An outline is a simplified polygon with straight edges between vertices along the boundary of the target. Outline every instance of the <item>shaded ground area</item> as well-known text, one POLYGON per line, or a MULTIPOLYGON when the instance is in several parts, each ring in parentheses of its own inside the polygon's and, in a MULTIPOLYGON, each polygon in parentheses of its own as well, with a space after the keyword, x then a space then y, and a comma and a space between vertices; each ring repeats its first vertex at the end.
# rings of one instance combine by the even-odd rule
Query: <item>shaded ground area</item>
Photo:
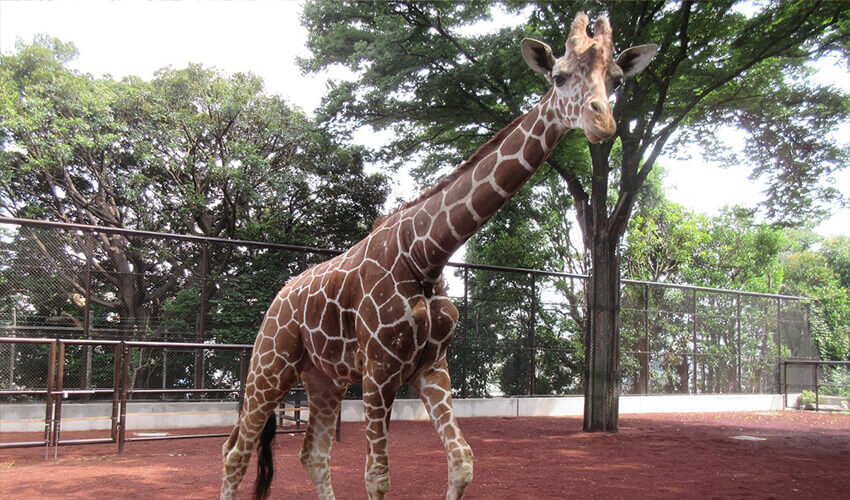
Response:
MULTIPOLYGON (((787 411, 756 413, 669 414, 622 416, 619 434, 583 434, 580 418, 491 418, 461 419, 461 426, 476 455, 475 479, 467 491, 467 499, 656 498, 707 497, 800 498, 845 498, 850 488, 850 415, 787 411), (738 440, 731 437, 744 435, 765 440, 738 440)), ((125 498, 130 499, 217 498, 220 479, 220 449, 223 438, 127 443, 125 455, 117 457, 115 444, 61 447, 58 461, 44 460, 44 448, 0 450, 0 497, 7 499, 55 498, 125 498)), ((441 499, 445 496, 446 464, 441 444, 429 422, 392 422, 390 437, 391 480, 390 499, 441 499)), ((365 442, 361 423, 344 423, 341 442, 335 444, 332 466, 333 485, 340 500, 366 498, 363 477, 365 442)), ((271 491, 272 498, 314 498, 313 489, 297 458, 303 434, 278 435, 275 447, 276 474, 271 491)), ((254 477, 254 459, 239 496, 249 499, 254 477)), ((18 441, 25 436, 3 433, 1 441, 18 441)), ((63 439, 82 437, 82 433, 63 433, 63 439)))

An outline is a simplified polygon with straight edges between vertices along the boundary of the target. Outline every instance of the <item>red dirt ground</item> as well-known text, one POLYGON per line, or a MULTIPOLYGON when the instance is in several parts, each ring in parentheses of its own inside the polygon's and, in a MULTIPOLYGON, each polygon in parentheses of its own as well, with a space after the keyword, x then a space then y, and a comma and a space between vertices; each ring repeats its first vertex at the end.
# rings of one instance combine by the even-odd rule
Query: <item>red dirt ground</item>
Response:
MULTIPOLYGON (((795 498, 847 498, 850 491, 850 415, 786 411, 764 413, 659 414, 621 417, 619 434, 582 433, 580 418, 489 418, 461 419, 461 426, 476 455, 475 476, 465 499, 654 498, 710 497, 795 498), (762 437, 765 441, 741 441, 730 438, 739 435, 762 437)), ((7 499, 57 498, 120 498, 124 499, 217 498, 220 479, 220 448, 224 438, 127 443, 124 456, 116 456, 116 444, 60 447, 58 460, 44 460, 44 448, 0 449, 0 497, 7 499)), ((443 451, 430 422, 392 422, 390 437, 391 477, 390 499, 441 499, 445 496, 446 465, 443 451)), ((339 500, 365 498, 363 473, 365 444, 361 423, 345 423, 342 430, 342 441, 335 444, 332 465, 333 482, 339 500)), ((271 491, 272 498, 314 498, 312 486, 297 458, 302 435, 278 435, 275 446, 276 474, 271 491)), ((250 498, 255 466, 253 458, 239 498, 250 498)), ((2 441, 21 440, 21 435, 3 433, 2 441)), ((63 440, 79 437, 81 433, 63 433, 63 440)))

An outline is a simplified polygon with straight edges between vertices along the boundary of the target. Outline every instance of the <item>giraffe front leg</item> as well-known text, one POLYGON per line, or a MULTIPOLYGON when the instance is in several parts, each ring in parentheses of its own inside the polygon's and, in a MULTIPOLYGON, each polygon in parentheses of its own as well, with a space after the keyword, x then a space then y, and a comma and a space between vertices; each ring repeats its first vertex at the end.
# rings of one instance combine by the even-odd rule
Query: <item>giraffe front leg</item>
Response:
POLYGON ((365 479, 368 498, 372 500, 383 500, 386 496, 390 486, 389 458, 388 453, 388 432, 392 405, 400 384, 397 374, 388 378, 375 374, 364 375, 363 382, 363 401, 366 427, 367 449, 367 458, 365 472, 365 479))
POLYGON ((445 355, 431 369, 427 370, 414 379, 413 384, 425 406, 445 448, 447 456, 448 475, 447 500, 461 499, 465 490, 473 478, 473 452, 463 436, 453 412, 451 392, 451 383, 445 355))
POLYGON ((335 499, 330 476, 330 460, 336 425, 341 403, 346 387, 339 387, 329 378, 309 363, 301 375, 309 400, 309 417, 306 433, 300 455, 300 459, 315 486, 318 498, 322 500, 331 500, 335 499))

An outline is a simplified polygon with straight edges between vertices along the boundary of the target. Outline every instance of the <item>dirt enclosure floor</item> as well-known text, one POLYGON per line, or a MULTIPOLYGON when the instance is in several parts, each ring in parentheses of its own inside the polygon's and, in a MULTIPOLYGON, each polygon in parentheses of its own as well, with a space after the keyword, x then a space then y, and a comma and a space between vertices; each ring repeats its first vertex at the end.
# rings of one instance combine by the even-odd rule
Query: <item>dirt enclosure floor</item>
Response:
MULTIPOLYGON (((475 477, 466 494, 467 499, 658 498, 847 498, 850 491, 850 415, 786 411, 754 413, 662 414, 621 417, 621 430, 618 434, 582 433, 580 418, 487 418, 461 419, 461 426, 475 453, 475 477), (747 436, 761 440, 739 440, 734 436, 747 436)), ((0 497, 7 499, 60 498, 117 498, 128 499, 217 498, 220 481, 220 449, 223 437, 185 440, 126 443, 125 455, 118 457, 116 444, 60 447, 58 460, 44 460, 44 448, 0 449, 0 497)), ((390 436, 391 486, 390 499, 440 499, 445 497, 446 465, 443 449, 429 422, 392 422, 390 436)), ((366 498, 363 478, 365 442, 362 423, 344 423, 341 442, 335 443, 332 465, 332 482, 339 500, 366 498)), ((302 436, 280 434, 275 442, 275 475, 270 498, 315 498, 312 486, 297 458, 302 436)), ((250 498, 256 467, 253 458, 239 498, 250 498)), ((2 441, 18 441, 24 436, 4 433, 2 441)), ((63 433, 63 440, 81 437, 83 433, 63 433)))

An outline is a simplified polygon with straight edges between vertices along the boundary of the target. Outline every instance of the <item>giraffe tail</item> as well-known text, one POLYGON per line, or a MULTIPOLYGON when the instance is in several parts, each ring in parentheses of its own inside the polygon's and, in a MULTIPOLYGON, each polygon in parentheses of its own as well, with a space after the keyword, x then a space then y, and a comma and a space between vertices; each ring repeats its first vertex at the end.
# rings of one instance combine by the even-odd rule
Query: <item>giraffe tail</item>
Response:
POLYGON ((257 470, 257 477, 253 496, 254 500, 263 500, 267 498, 269 494, 269 490, 274 473, 272 446, 276 433, 276 419, 273 412, 269 417, 262 432, 257 450, 258 461, 257 470))

